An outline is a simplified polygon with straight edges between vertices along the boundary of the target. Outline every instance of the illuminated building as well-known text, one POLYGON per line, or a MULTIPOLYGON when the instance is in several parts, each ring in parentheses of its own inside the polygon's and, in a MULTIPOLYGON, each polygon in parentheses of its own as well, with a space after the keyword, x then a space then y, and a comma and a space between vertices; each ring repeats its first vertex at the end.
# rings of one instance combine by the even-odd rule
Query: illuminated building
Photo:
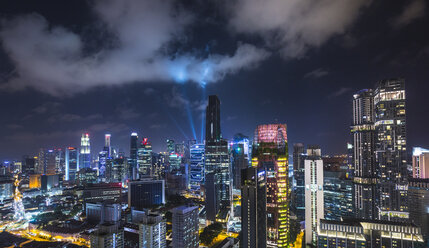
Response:
POLYGON ((79 164, 80 168, 90 168, 91 166, 91 161, 90 142, 89 133, 84 133, 83 135, 82 133, 81 141, 80 154, 79 152, 80 159, 79 164))
POLYGON ((376 158, 379 180, 378 186, 379 200, 379 218, 384 220, 407 219, 408 215, 407 190, 407 165, 406 136, 405 81, 402 79, 392 79, 390 80, 383 80, 377 83, 374 93, 375 119, 376 143, 376 158))
POLYGON ((375 142, 376 134, 374 126, 375 119, 374 106, 374 92, 370 89, 364 89, 353 95, 353 123, 351 130, 353 136, 354 180, 356 217, 366 219, 376 219, 376 213, 375 200, 376 198, 376 179, 377 177, 375 165, 375 142))
POLYGON ((56 172, 56 153, 54 149, 45 149, 41 148, 39 152, 38 161, 37 166, 38 164, 37 173, 42 174, 55 174, 56 172))
POLYGON ((55 150, 55 173, 58 174, 64 174, 65 172, 65 153, 63 150, 63 149, 58 148, 56 149, 55 150))
POLYGON ((166 223, 165 219, 161 215, 154 213, 143 213, 142 218, 138 221, 139 229, 139 247, 156 248, 167 248, 166 239, 166 223))
POLYGON ((323 185, 324 193, 324 218, 328 220, 340 220, 345 217, 351 218, 355 217, 354 204, 354 185, 351 179, 346 178, 346 171, 329 171, 325 170, 323 175, 324 179, 324 187, 323 185))
POLYGON ((305 218, 305 196, 304 169, 305 151, 304 144, 298 143, 293 145, 293 173, 294 177, 293 194, 293 198, 292 202, 295 213, 299 221, 303 221, 305 218))
POLYGON ((119 158, 111 159, 109 161, 111 165, 110 168, 110 174, 109 181, 112 182, 124 182, 125 180, 125 176, 127 165, 127 159, 124 157, 117 157, 119 158))
POLYGON ((107 157, 112 157, 111 139, 111 134, 105 134, 105 144, 103 150, 104 151, 107 153, 107 157))
POLYGON ((37 161, 38 157, 25 157, 24 162, 24 167, 22 172, 23 174, 28 176, 29 175, 38 173, 37 172, 37 161))
POLYGON ((195 144, 190 147, 190 171, 189 186, 190 190, 191 190, 196 193, 199 194, 201 189, 201 185, 204 184, 204 178, 205 174, 204 169, 204 154, 205 148, 204 144, 195 144))
POLYGON ((140 178, 143 176, 149 176, 151 175, 152 163, 152 147, 150 143, 147 138, 143 138, 143 139, 137 151, 137 163, 138 165, 140 178))
POLYGON ((165 152, 158 153, 160 154, 154 153, 152 155, 152 175, 154 178, 155 179, 164 179, 165 177, 166 168, 168 157, 165 152))
POLYGON ((142 210, 146 208, 150 208, 155 207, 159 205, 165 204, 165 184, 164 180, 158 180, 145 179, 138 181, 130 181, 128 184, 128 206, 137 210, 142 210))
POLYGON ((169 171, 172 172, 172 171, 175 172, 180 171, 180 169, 182 161, 182 156, 178 154, 173 152, 174 153, 170 153, 168 157, 169 163, 169 171))
POLYGON ((423 247, 423 240, 420 228, 413 224, 400 222, 354 219, 348 219, 343 221, 321 220, 319 226, 317 247, 322 248, 341 248, 345 247, 364 248, 398 248, 423 247))
POLYGON ((413 148, 412 167, 413 174, 412 175, 413 178, 429 178, 429 150, 418 147, 414 147, 416 148, 413 148))
POLYGON ((90 247, 99 248, 124 248, 124 228, 118 223, 103 223, 105 224, 98 225, 96 230, 90 234, 90 247))
POLYGON ((167 153, 170 154, 175 152, 175 144, 174 140, 170 139, 167 139, 166 144, 167 142, 167 153))
POLYGON ((242 222, 241 246, 251 248, 259 248, 266 247, 267 241, 267 197, 266 172, 264 168, 258 168, 254 167, 252 168, 247 168, 242 170, 241 183, 241 218, 242 222))
POLYGON ((0 199, 2 200, 7 199, 11 199, 13 196, 14 190, 13 185, 14 187, 14 181, 10 179, 5 179, 7 180, 2 179, 0 182, 0 199))
POLYGON ((121 220, 121 205, 116 203, 110 203, 102 202, 92 203, 88 202, 85 207, 86 211, 86 218, 88 222, 96 224, 108 222, 108 223, 112 223, 117 222, 121 220))
POLYGON ((199 208, 196 206, 182 206, 174 208, 172 211, 172 247, 195 248, 199 248, 199 220, 198 222, 199 208))
POLYGON ((65 180, 74 182, 76 179, 77 173, 79 170, 79 151, 77 148, 73 147, 67 147, 65 151, 65 180))
POLYGON ((246 168, 249 167, 249 157, 250 159, 249 152, 249 138, 241 134, 238 134, 234 136, 234 140, 231 144, 232 166, 231 171, 232 169, 233 181, 233 185, 235 189, 240 189, 241 185, 241 171, 246 168))
POLYGON ((180 144, 175 144, 174 151, 176 153, 183 157, 185 154, 185 145, 182 143, 178 143, 180 144))
POLYGON ((83 192, 83 200, 85 205, 88 202, 105 202, 105 201, 109 202, 120 203, 121 202, 122 192, 122 184, 120 183, 101 183, 99 184, 89 184, 84 187, 83 192))
POLYGON ((83 168, 78 171, 76 180, 78 185, 80 186, 84 186, 88 184, 96 184, 98 181, 97 171, 90 168, 83 168))
POLYGON ((138 179, 138 170, 137 157, 138 141, 138 137, 137 133, 133 132, 131 135, 130 144, 130 155, 129 172, 128 178, 132 180, 134 180, 138 179))
POLYGON ((409 181, 409 187, 408 189, 410 220, 422 229, 422 233, 425 240, 425 244, 429 247, 429 178, 423 179, 410 178, 409 181))
POLYGON ((30 189, 37 188, 41 188, 41 175, 39 174, 32 174, 31 176, 30 174, 29 181, 29 187, 30 189))
POLYGON ((252 154, 252 167, 258 168, 258 171, 265 170, 266 175, 267 191, 266 203, 267 207, 267 247, 288 247, 289 223, 291 193, 288 175, 288 158, 286 124, 270 124, 268 125, 259 125, 255 132, 252 154))
POLYGON ((41 175, 41 180, 40 178, 41 184, 41 190, 44 192, 51 191, 51 189, 59 187, 60 185, 59 175, 57 174, 51 174, 49 175, 41 175))
POLYGON ((323 186, 324 182, 323 165, 323 161, 321 157, 321 151, 319 147, 315 146, 309 146, 307 150, 307 156, 304 162, 305 178, 305 243, 308 244, 316 245, 317 241, 317 231, 320 219, 324 219, 324 195, 323 186))

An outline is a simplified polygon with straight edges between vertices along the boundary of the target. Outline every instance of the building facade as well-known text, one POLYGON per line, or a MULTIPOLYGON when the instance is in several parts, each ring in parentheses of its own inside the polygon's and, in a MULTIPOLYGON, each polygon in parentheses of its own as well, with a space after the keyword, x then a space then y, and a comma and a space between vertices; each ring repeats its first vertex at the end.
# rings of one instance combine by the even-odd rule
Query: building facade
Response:
POLYGON ((198 220, 199 210, 197 206, 180 206, 172 210, 172 247, 195 248, 199 248, 199 224, 198 220))
POLYGON ((416 148, 413 148, 412 167, 412 177, 415 178, 429 178, 429 150, 418 147, 414 147, 416 148))
POLYGON ((290 210, 291 192, 288 174, 288 157, 286 124, 269 124, 267 125, 259 125, 255 131, 252 154, 252 167, 260 170, 265 171, 267 188, 266 204, 267 208, 267 247, 288 247, 288 240, 290 221, 290 210))

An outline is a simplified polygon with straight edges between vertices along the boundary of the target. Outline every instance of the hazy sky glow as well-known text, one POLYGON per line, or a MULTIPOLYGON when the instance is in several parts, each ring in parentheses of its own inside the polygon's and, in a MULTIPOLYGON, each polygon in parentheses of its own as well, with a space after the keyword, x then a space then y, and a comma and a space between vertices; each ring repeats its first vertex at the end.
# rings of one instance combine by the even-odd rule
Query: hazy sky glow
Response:
POLYGON ((104 133, 112 133, 112 144, 120 147, 128 153, 130 132, 137 131, 141 137, 148 137, 157 152, 165 149, 164 139, 171 138, 180 141, 190 138, 202 139, 202 118, 208 94, 218 94, 221 101, 222 129, 224 138, 232 138, 238 131, 251 137, 257 124, 279 121, 287 123, 289 143, 301 142, 321 145, 324 152, 332 154, 345 152, 345 144, 349 139, 352 94, 359 89, 372 87, 377 80, 394 77, 406 78, 408 118, 408 146, 429 146, 429 137, 425 124, 428 120, 429 106, 424 96, 429 89, 429 60, 428 9, 424 0, 403 1, 339 0, 284 0, 186 1, 152 0, 92 1, 80 0, 63 2, 51 1, 20 3, 8 0, 0 2, 0 126, 0 159, 13 159, 25 154, 35 154, 40 147, 62 147, 79 144, 80 133, 88 131, 91 135, 94 152, 101 149, 104 133))

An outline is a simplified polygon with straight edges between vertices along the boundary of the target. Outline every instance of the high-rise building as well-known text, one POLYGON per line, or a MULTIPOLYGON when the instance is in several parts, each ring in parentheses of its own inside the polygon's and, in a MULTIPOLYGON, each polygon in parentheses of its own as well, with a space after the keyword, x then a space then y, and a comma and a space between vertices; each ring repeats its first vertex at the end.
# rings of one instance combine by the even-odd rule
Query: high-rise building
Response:
POLYGON ((142 217, 140 221, 138 222, 139 226, 139 247, 152 248, 167 248, 166 239, 166 223, 165 219, 161 215, 154 213, 145 213, 142 217))
POLYGON ((79 151, 77 148, 73 147, 67 147, 65 151, 65 180, 74 182, 76 179, 77 173, 79 170, 79 151))
POLYGON ((40 174, 55 174, 56 172, 56 153, 55 149, 45 149, 41 148, 39 152, 38 161, 38 165, 37 172, 40 174))
MULTIPOLYGON (((220 102, 217 96, 211 95, 209 98, 206 110, 206 118, 205 163, 205 177, 211 173, 216 173, 214 189, 216 187, 216 201, 213 203, 217 206, 207 206, 207 200, 206 203, 206 208, 210 210, 219 209, 217 210, 223 209, 223 211, 230 208, 232 198, 231 167, 230 155, 227 141, 221 138, 220 119, 220 102)), ((213 213, 207 213, 207 216, 213 216, 213 213)), ((213 219, 207 219, 211 221, 216 221, 213 219)))
POLYGON ((90 247, 99 248, 124 248, 124 228, 118 223, 106 223, 104 224, 98 225, 96 230, 90 234, 90 247))
POLYGON ((234 140, 231 144, 232 166, 232 170, 233 188, 238 189, 240 189, 241 185, 241 171, 246 168, 249 167, 249 138, 241 134, 238 134, 234 136, 234 140))
POLYGON ((416 148, 413 148, 412 167, 412 177, 415 178, 429 178, 429 150, 418 147, 414 147, 416 148))
POLYGON ((103 150, 104 151, 107 153, 107 157, 112 157, 111 140, 111 134, 105 134, 105 142, 103 150))
POLYGON ((143 138, 143 139, 137 151, 137 162, 139 170, 139 173, 140 177, 147 176, 151 176, 152 172, 151 173, 152 165, 152 146, 148 140, 147 138, 143 138))
POLYGON ((259 125, 255 132, 252 154, 252 168, 258 168, 258 171, 265 171, 267 187, 266 205, 267 207, 267 247, 287 247, 290 223, 290 201, 291 195, 290 184, 288 174, 288 158, 286 124, 271 124, 267 125, 259 125))
POLYGON ((82 168, 90 168, 91 166, 91 161, 90 142, 89 133, 83 133, 81 139, 81 144, 79 156, 80 156, 79 166, 82 168))
POLYGON ((23 174, 28 175, 36 174, 37 170, 37 157, 25 157, 24 162, 23 170, 23 174))
POLYGON ((307 156, 304 162, 305 178, 305 243, 307 244, 316 245, 317 241, 317 231, 320 219, 324 219, 324 198, 323 185, 324 181, 323 168, 323 161, 321 157, 321 151, 319 147, 315 146, 309 146, 307 150, 307 156))
POLYGON ((376 143, 376 158, 379 180, 378 186, 379 200, 379 218, 384 220, 407 219, 408 215, 407 188, 407 163, 406 138, 405 81, 402 79, 391 79, 379 81, 374 92, 375 119, 376 143))
POLYGON ((294 178, 293 191, 293 197, 292 202, 293 208, 297 217, 299 221, 303 221, 305 218, 305 195, 304 162, 306 155, 304 145, 303 143, 298 143, 293 145, 293 174, 294 178))
POLYGON ((206 142, 211 141, 220 141, 221 139, 220 115, 220 103, 219 98, 215 95, 210 95, 208 99, 208 104, 206 110, 206 133, 205 138, 206 136, 206 142))
POLYGON ((409 181, 409 186, 408 190, 410 219, 412 222, 421 228, 423 236, 425 240, 425 244, 429 247, 429 178, 422 179, 412 178, 409 181))
POLYGON ((137 158, 138 140, 138 136, 136 132, 134 132, 131 134, 130 143, 130 161, 129 165, 128 178, 134 180, 138 179, 138 167, 137 158))
POLYGON ((137 210, 142 210, 146 208, 151 208, 165 203, 165 184, 164 180, 158 180, 145 179, 138 181, 130 181, 128 184, 128 206, 137 210))
POLYGON ((265 168, 261 167, 259 168, 253 167, 249 168, 243 169, 241 173, 241 213, 242 225, 241 243, 241 247, 256 248, 262 248, 267 247, 267 194, 266 173, 265 168))
POLYGON ((96 224, 109 223, 116 223, 120 221, 121 221, 121 205, 117 203, 96 202, 92 203, 88 202, 85 207, 86 211, 86 218, 88 222, 96 224))
POLYGON ((354 204, 354 186, 352 180, 346 177, 347 172, 343 171, 330 171, 324 170, 324 187, 323 185, 324 193, 324 218, 328 220, 340 220, 344 218, 351 218, 355 217, 354 204))
POLYGON ((170 139, 167 139, 166 144, 167 142, 167 153, 170 154, 175 152, 175 144, 174 140, 170 139))
POLYGON ((59 148, 56 148, 58 149, 55 149, 55 173, 58 174, 64 174, 65 172, 65 153, 63 149, 59 148))
POLYGON ((198 220, 199 210, 197 206, 180 206, 172 210, 172 247, 195 248, 199 248, 199 224, 198 220))
POLYGON ((189 186, 190 190, 197 194, 201 194, 201 185, 203 185, 205 181, 204 178, 205 174, 204 169, 204 154, 205 148, 204 144, 195 144, 190 146, 190 171, 189 186))
POLYGON ((376 135, 374 125, 375 120, 374 105, 374 92, 370 89, 366 89, 360 91, 353 96, 353 121, 351 131, 353 135, 354 181, 356 217, 366 219, 374 219, 376 216, 376 187, 377 177, 375 155, 375 141, 376 135))

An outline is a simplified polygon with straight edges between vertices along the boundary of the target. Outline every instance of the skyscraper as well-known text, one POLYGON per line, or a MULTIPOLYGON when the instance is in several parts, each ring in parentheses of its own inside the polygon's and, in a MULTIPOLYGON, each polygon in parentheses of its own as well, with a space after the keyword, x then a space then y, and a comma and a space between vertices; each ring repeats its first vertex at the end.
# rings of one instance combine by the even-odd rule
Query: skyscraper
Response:
POLYGON ((353 96, 353 121, 351 131, 353 135, 354 181, 356 215, 356 217, 366 219, 374 219, 376 215, 375 201, 376 197, 376 179, 377 177, 375 165, 375 136, 374 121, 375 117, 374 110, 374 99, 373 90, 369 89, 365 89, 360 91, 353 96))
POLYGON ((105 134, 105 144, 103 150, 107 152, 107 157, 112 157, 111 144, 111 134, 105 134))
POLYGON ((38 161, 37 172, 41 174, 55 174, 56 172, 56 153, 55 149, 45 149, 41 148, 39 152, 38 161))
POLYGON ((152 146, 150 143, 147 138, 143 138, 143 139, 137 151, 137 162, 139 170, 139 173, 140 177, 144 176, 148 176, 152 175, 151 169, 152 167, 152 146))
POLYGON ((409 192, 408 190, 409 202, 410 220, 422 229, 422 233, 425 240, 427 246, 429 246, 429 178, 422 179, 418 178, 410 178, 409 181, 409 192))
POLYGON ((172 210, 172 247, 195 248, 199 248, 199 239, 198 216, 199 210, 197 206, 180 206, 172 210))
POLYGON ((234 140, 231 144, 232 164, 232 169, 231 167, 232 173, 233 187, 236 189, 240 189, 241 185, 241 171, 246 168, 249 167, 249 138, 241 134, 238 134, 234 136, 234 140))
POLYGON ((79 171, 79 151, 77 148, 73 147, 67 147, 65 151, 65 165, 66 169, 65 174, 65 180, 74 182, 76 179, 77 172, 79 171))
POLYGON ((195 144, 190 146, 190 172, 189 187, 194 193, 199 194, 200 194, 201 186, 205 183, 204 178, 205 174, 204 169, 204 154, 205 148, 204 144, 195 144))
POLYGON ((137 159, 138 139, 138 135, 136 132, 132 132, 134 133, 131 133, 130 144, 130 156, 129 173, 128 177, 133 180, 139 179, 138 178, 138 168, 137 159))
POLYGON ((221 137, 220 118, 220 103, 219 98, 215 95, 210 95, 208 100, 208 104, 206 110, 206 142, 209 141, 220 141, 221 137))
POLYGON ((89 135, 88 133, 84 133, 83 135, 82 133, 81 141, 80 154, 79 152, 80 159, 79 164, 81 168, 89 168, 91 167, 90 163, 91 163, 90 141, 89 135))
POLYGON ((320 219, 324 219, 324 198, 323 185, 324 181, 323 174, 323 161, 321 157, 321 151, 319 147, 315 146, 309 146, 307 150, 307 156, 304 162, 305 178, 305 243, 308 244, 316 245, 317 241, 317 230, 320 223, 320 219))
POLYGON ((295 213, 299 221, 303 221, 305 218, 305 199, 304 166, 304 162, 306 155, 304 145, 303 143, 298 143, 293 145, 293 173, 294 177, 293 194, 293 198, 292 202, 295 213))
POLYGON ((161 215, 153 213, 145 213, 142 218, 142 219, 139 223, 139 247, 156 248, 167 248, 166 237, 166 224, 165 219, 161 215))
POLYGON ((290 224, 289 217, 291 195, 290 188, 290 184, 288 174, 288 157, 286 124, 270 124, 268 125, 259 125, 255 132, 252 155, 252 167, 265 171, 266 176, 267 190, 266 202, 267 210, 267 247, 288 247, 288 237, 290 224))
MULTIPOLYGON (((207 174, 214 173, 216 174, 214 188, 216 188, 216 200, 213 204, 217 204, 217 206, 207 206, 208 202, 206 200, 206 206, 208 210, 225 209, 229 209, 230 207, 232 194, 231 171, 231 164, 229 155, 228 142, 225 140, 221 139, 220 126, 220 102, 217 96, 211 95, 209 98, 208 104, 206 110, 206 123, 205 166, 205 174, 207 179, 207 174)), ((208 213, 207 216, 212 216, 218 214, 208 213)), ((207 218, 211 221, 215 220, 207 218)))
POLYGON ((375 119, 376 143, 376 158, 379 180, 379 214, 380 219, 387 219, 391 220, 408 218, 407 187, 407 163, 406 140, 406 123, 405 100, 405 81, 402 79, 392 79, 379 81, 374 92, 375 119))
POLYGON ((267 194, 266 173, 265 168, 261 167, 259 168, 254 167, 250 168, 242 169, 241 184, 241 212, 242 226, 241 243, 242 247, 255 248, 263 248, 267 246, 267 194))

